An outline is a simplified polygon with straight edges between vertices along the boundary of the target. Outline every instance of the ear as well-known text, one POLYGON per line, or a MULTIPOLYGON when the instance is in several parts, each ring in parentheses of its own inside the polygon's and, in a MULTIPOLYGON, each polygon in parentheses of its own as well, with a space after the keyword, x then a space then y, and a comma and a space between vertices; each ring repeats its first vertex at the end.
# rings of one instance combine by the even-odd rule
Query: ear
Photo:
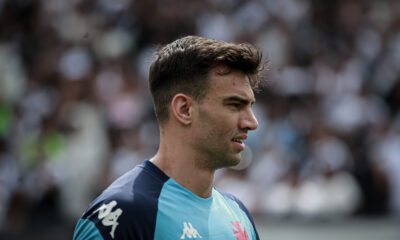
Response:
POLYGON ((193 99, 189 96, 185 94, 180 93, 175 95, 173 99, 172 98, 171 107, 172 113, 177 120, 181 123, 185 125, 189 125, 192 121, 192 109, 193 99))

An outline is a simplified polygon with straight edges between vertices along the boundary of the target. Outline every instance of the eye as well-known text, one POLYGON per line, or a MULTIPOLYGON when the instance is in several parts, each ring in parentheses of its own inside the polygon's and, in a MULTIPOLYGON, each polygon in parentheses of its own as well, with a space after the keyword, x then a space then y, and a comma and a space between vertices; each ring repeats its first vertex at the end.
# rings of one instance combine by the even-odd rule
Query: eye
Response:
POLYGON ((240 109, 242 105, 241 103, 232 103, 228 104, 228 105, 236 109, 240 109))

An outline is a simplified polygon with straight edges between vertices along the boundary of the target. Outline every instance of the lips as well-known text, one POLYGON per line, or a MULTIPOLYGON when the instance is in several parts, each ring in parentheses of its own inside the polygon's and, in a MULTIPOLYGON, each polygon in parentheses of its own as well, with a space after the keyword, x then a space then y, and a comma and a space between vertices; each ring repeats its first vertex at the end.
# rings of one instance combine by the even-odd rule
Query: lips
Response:
POLYGON ((233 138, 232 137, 232 141, 243 143, 242 142, 247 139, 247 134, 241 134, 239 135, 238 135, 233 138))
POLYGON ((237 150, 243 151, 245 149, 245 145, 243 141, 246 139, 247 139, 247 134, 240 134, 242 135, 238 135, 233 138, 232 137, 232 142, 233 142, 235 147, 239 149, 237 150))

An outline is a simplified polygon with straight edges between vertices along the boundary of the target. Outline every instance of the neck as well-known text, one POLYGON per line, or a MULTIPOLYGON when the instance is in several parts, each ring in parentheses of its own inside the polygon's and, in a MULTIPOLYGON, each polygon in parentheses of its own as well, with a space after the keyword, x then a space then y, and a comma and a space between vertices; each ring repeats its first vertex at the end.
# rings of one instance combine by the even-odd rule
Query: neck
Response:
POLYGON ((195 163, 200 159, 196 159, 196 156, 190 149, 184 141, 185 138, 176 137, 167 141, 161 136, 160 146, 157 153, 150 161, 154 163, 158 167, 168 176, 174 179, 178 183, 199 197, 206 198, 210 197, 212 193, 214 174, 215 170, 200 167, 195 163))

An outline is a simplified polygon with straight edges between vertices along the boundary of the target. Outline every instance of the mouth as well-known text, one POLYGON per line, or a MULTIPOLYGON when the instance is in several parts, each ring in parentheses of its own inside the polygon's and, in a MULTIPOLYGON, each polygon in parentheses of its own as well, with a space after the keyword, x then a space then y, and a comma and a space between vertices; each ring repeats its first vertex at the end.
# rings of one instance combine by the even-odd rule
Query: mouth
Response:
POLYGON ((241 136, 240 136, 233 138, 231 141, 233 142, 235 149, 236 147, 239 151, 243 151, 245 149, 245 145, 244 140, 248 137, 245 135, 241 136))
POLYGON ((237 138, 233 138, 232 141, 235 142, 239 143, 243 143, 243 139, 237 138))

